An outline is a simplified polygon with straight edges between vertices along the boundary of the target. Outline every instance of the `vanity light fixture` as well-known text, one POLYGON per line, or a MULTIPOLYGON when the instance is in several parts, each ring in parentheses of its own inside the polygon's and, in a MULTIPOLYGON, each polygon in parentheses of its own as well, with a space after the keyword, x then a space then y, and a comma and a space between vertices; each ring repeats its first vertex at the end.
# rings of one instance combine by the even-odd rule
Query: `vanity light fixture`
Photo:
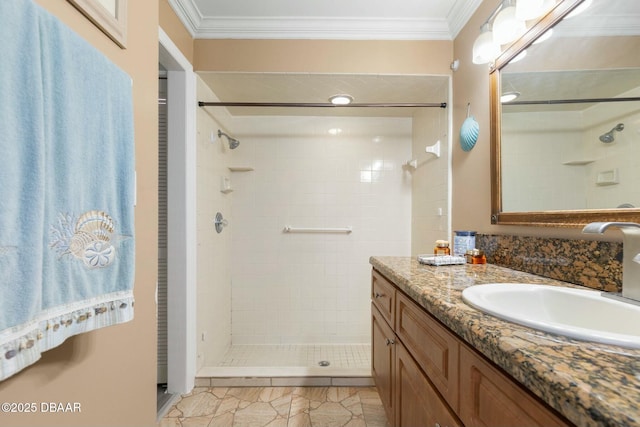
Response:
POLYGON ((490 23, 486 22, 481 28, 481 33, 475 41, 473 47, 473 64, 485 64, 493 62, 501 52, 500 46, 495 43, 490 23))
POLYGON ((354 99, 351 95, 345 94, 337 94, 330 97, 329 100, 333 105, 348 105, 352 103, 354 99))
POLYGON ((341 132, 342 134, 342 129, 340 128, 330 128, 328 131, 328 133, 334 136, 339 135, 341 132))
MULTIPOLYGON (((527 28, 525 21, 539 17, 546 13, 556 4, 556 0, 503 0, 493 11, 480 28, 480 34, 476 39, 473 46, 473 63, 478 64, 483 64, 492 63, 501 53, 501 45, 508 44, 524 34, 527 28)), ((585 0, 586 3, 592 0, 585 0)))
POLYGON ((503 45, 509 43, 518 38, 526 32, 526 25, 524 21, 517 18, 516 15, 516 6, 514 0, 503 0, 502 7, 500 11, 495 18, 493 24, 493 32, 494 42, 499 45, 503 45))
POLYGON ((517 0, 516 6, 515 17, 520 20, 524 21, 532 19, 537 17, 541 15, 543 10, 544 0, 517 0))

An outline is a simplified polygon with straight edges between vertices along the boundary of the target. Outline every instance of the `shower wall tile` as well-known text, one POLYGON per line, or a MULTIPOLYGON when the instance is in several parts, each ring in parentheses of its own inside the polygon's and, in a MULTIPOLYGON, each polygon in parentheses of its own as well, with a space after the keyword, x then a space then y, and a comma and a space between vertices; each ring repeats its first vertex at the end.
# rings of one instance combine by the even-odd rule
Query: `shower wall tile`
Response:
MULTIPOLYGON (((210 134, 221 127, 204 109, 197 109, 197 131, 196 152, 197 156, 196 201, 197 253, 197 319, 197 368, 215 365, 224 355, 230 344, 231 326, 231 268, 230 263, 232 230, 234 221, 231 215, 231 196, 220 192, 220 177, 229 175, 228 167, 230 160, 229 152, 224 150, 220 140, 210 141, 210 134), (221 212, 230 223, 222 234, 216 234, 213 223, 216 212, 221 212)), ((210 90, 198 77, 197 88, 199 99, 212 99, 210 90)))
MULTIPOLYGON (((234 344, 289 343, 358 343, 370 341, 370 267, 367 261, 371 255, 409 255, 411 235, 411 183, 401 166, 411 155, 411 119, 343 119, 340 126, 346 130, 341 136, 333 137, 320 133, 320 129, 329 128, 329 117, 309 120, 310 131, 297 131, 295 137, 269 136, 242 136, 238 157, 233 153, 233 163, 255 167, 253 172, 233 173, 233 207, 234 231, 232 247, 232 340, 234 344), (282 231, 286 225, 297 227, 353 227, 352 234, 287 234, 282 231), (385 128, 388 135, 380 143, 373 140, 385 128), (359 131, 348 132, 355 126, 359 131)), ((288 125, 279 123, 280 130, 288 125)))
MULTIPOLYGON (((450 226, 449 205, 449 189, 450 185, 449 156, 447 118, 449 113, 449 109, 423 109, 414 115, 413 122, 413 149, 414 157, 418 162, 418 167, 414 169, 407 169, 411 175, 413 188, 412 221, 410 225, 412 232, 412 255, 432 252, 435 240, 442 239, 448 239, 450 226), (435 144, 438 139, 441 143, 441 154, 439 158, 425 151, 425 147, 435 144)), ((446 100, 446 91, 442 95, 446 100)))

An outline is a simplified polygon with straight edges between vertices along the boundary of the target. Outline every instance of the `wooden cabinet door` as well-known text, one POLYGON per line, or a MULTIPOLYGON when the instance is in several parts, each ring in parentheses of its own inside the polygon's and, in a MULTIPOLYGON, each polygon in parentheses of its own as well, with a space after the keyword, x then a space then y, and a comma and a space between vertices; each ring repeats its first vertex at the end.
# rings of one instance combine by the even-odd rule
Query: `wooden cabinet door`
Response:
POLYGON ((374 304, 371 305, 372 315, 372 375, 387 415, 387 418, 391 424, 394 418, 393 397, 394 390, 393 377, 393 370, 395 358, 396 339, 394 333, 374 304))
POLYGON ((396 293, 395 286, 377 271, 374 269, 372 272, 372 290, 371 299, 389 325, 393 328, 395 327, 394 323, 395 311, 395 297, 396 293))
POLYGON ((395 330, 397 335, 423 371, 427 374, 430 380, 454 411, 458 411, 458 378, 459 340, 435 319, 403 294, 398 292, 396 298, 396 325, 395 330))
POLYGON ((395 397, 395 427, 415 427, 420 426, 428 427, 443 426, 452 427, 461 426, 461 423, 436 391, 433 386, 402 344, 398 342, 396 346, 395 397))
POLYGON ((467 427, 477 426, 488 427, 511 427, 515 426, 524 427, 534 426, 547 427, 572 425, 543 404, 485 360, 479 355, 465 346, 461 346, 460 353, 460 418, 467 427))

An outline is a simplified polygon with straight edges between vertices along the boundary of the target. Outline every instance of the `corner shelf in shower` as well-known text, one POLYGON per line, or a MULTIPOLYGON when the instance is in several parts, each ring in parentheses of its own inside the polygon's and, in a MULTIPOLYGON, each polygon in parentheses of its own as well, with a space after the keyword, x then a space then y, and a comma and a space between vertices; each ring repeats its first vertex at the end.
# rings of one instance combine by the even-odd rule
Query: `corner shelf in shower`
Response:
POLYGON ((254 168, 250 167, 234 166, 229 166, 228 169, 232 172, 245 172, 254 171, 254 168))
POLYGON ((583 160, 579 160, 567 161, 562 163, 563 165, 574 166, 581 166, 589 164, 594 162, 596 160, 589 159, 585 159, 583 160))

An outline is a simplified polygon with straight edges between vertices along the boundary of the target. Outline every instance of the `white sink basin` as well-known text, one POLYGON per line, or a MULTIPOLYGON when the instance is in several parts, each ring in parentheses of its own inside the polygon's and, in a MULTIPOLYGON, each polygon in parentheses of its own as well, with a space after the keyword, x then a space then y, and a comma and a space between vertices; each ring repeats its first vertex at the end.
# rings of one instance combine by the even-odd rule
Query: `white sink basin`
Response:
POLYGON ((467 304, 481 311, 512 322, 540 330, 577 339, 632 348, 640 348, 640 306, 627 303, 606 297, 600 291, 577 289, 535 284, 505 283, 495 283, 469 287, 463 290, 462 297, 467 304))

